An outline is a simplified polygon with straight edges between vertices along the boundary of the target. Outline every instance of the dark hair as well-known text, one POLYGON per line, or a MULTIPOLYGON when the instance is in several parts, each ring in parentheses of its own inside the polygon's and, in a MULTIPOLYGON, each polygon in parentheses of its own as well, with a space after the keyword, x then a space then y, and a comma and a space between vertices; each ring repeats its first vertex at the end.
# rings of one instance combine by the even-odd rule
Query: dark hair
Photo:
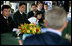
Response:
POLYGON ((48 6, 48 4, 47 3, 43 4, 48 6))
POLYGON ((42 15, 44 14, 40 11, 37 11, 36 15, 34 16, 37 17, 37 15, 42 14, 42 15))
POLYGON ((8 5, 3 5, 2 8, 2 12, 5 8, 6 9, 12 8, 8 5))
POLYGON ((39 4, 43 4, 43 2, 42 1, 38 1, 37 6, 39 4))
POLYGON ((32 6, 36 6, 36 4, 34 2, 31 6, 32 8, 32 6))
POLYGON ((19 5, 19 6, 26 5, 28 4, 20 2, 19 5))

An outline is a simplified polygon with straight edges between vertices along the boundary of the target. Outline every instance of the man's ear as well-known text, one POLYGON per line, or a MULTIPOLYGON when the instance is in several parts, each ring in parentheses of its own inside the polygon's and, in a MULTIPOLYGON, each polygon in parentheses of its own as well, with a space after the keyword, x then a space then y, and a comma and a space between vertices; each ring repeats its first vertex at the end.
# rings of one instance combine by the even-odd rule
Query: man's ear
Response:
POLYGON ((48 24, 46 20, 44 20, 44 23, 45 27, 48 27, 48 24))
POLYGON ((63 24, 63 27, 60 29, 60 33, 61 32, 66 28, 68 23, 66 19, 64 26, 63 24))
POLYGON ((65 20, 64 28, 66 28, 68 24, 67 20, 66 22, 65 20))

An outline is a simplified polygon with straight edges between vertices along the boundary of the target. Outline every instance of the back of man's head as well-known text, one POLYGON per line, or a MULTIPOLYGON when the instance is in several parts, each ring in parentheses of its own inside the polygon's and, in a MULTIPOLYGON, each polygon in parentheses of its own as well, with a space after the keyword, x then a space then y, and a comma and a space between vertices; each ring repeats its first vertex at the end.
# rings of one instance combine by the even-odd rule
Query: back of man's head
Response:
POLYGON ((66 12, 63 8, 56 6, 51 10, 47 11, 46 16, 45 14, 45 18, 48 24, 48 27, 55 29, 61 29, 65 23, 66 19, 66 15, 67 17, 66 12))

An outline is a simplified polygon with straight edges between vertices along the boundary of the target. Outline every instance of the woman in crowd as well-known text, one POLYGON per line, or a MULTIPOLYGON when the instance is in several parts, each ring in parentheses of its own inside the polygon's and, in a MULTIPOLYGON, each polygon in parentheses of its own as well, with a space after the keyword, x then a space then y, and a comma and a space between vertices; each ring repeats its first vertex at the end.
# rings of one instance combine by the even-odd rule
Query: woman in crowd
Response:
POLYGON ((36 23, 36 25, 38 25, 43 26, 39 24, 43 23, 43 18, 42 17, 43 13, 40 11, 38 11, 35 16, 28 19, 29 22, 32 23, 36 23))

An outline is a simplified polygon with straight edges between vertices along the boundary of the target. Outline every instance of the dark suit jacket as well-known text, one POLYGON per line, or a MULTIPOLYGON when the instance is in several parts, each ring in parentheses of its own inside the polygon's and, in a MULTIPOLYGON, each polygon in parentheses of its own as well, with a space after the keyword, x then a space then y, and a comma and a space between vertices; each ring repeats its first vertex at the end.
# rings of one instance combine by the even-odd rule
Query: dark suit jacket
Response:
POLYGON ((45 32, 47 33, 33 35, 28 37, 25 37, 27 38, 23 41, 23 45, 70 45, 70 44, 67 40, 62 38, 58 35, 54 33, 50 32, 45 32))
POLYGON ((35 16, 34 15, 33 11, 30 11, 28 14, 28 18, 35 16))
POLYGON ((8 17, 8 23, 7 25, 7 20, 4 18, 2 14, 0 16, 0 24, 1 28, 0 29, 1 33, 10 32, 12 32, 12 29, 16 27, 14 22, 11 17, 12 16, 8 17))
POLYGON ((21 14, 20 14, 19 10, 15 13, 14 13, 13 17, 14 21, 17 26, 21 24, 28 23, 30 22, 27 20, 27 15, 25 13, 21 14))

